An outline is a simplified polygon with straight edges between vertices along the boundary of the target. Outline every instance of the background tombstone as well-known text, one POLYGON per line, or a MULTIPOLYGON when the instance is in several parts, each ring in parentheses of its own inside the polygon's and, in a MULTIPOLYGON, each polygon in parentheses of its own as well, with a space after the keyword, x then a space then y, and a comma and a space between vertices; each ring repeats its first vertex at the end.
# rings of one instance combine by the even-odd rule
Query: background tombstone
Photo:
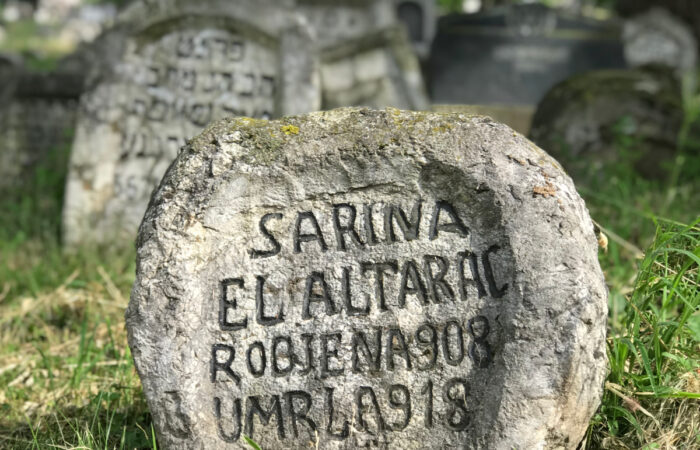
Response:
POLYGON ((321 75, 323 94, 323 109, 329 109, 345 106, 365 106, 379 108, 390 106, 405 109, 424 110, 428 108, 429 104, 424 88, 420 65, 416 57, 403 29, 398 26, 371 33, 359 38, 343 42, 322 51, 321 75))
POLYGON ((63 218, 65 243, 71 247, 83 242, 122 243, 130 242, 142 217, 152 190, 185 142, 213 120, 225 116, 273 117, 319 109, 320 101, 317 66, 310 36, 302 23, 303 19, 290 11, 291 2, 241 1, 234 3, 222 0, 195 2, 180 0, 159 0, 134 3, 123 12, 116 26, 126 33, 119 59, 100 75, 83 98, 70 167, 63 218))
POLYGON ((18 56, 7 53, 0 53, 0 100, 6 101, 7 97, 12 95, 18 76, 22 69, 22 61, 18 56))
POLYGON ((428 109, 429 104, 418 59, 407 35, 397 20, 393 0, 297 0, 297 9, 304 14, 315 29, 317 48, 321 55, 321 82, 323 94, 322 107, 326 109, 345 106, 363 106, 379 108, 392 107, 420 110, 428 109))
POLYGON ((427 59, 430 53, 431 44, 435 34, 437 23, 436 2, 433 0, 395 0, 396 8, 396 12, 399 22, 403 23, 416 52, 421 59, 427 59))
POLYGON ((659 178, 665 176, 664 165, 670 163, 676 151, 678 134, 682 126, 684 113, 679 80, 670 68, 661 66, 624 70, 594 71, 573 77, 554 87, 540 103, 534 116, 530 136, 535 143, 556 157, 578 182, 602 183, 613 165, 626 168, 632 167, 643 175, 652 178, 659 178))
POLYGON ((692 0, 618 0, 614 3, 616 9, 620 15, 626 18, 632 17, 645 12, 653 8, 661 8, 666 10, 685 22, 691 27, 695 35, 696 40, 700 38, 700 2, 692 0))
POLYGON ((41 167, 58 174, 65 173, 70 148, 74 131, 79 99, 82 92, 83 78, 80 74, 61 71, 49 73, 32 73, 22 69, 16 69, 6 91, 3 95, 4 110, 0 115, 0 123, 3 133, 0 143, 0 191, 18 193, 28 189, 28 184, 33 181, 37 169, 41 167))
POLYGON ((625 20, 623 35, 625 50, 625 57, 629 66, 636 67, 651 64, 662 64, 675 69, 680 75, 696 68, 697 59, 697 43, 690 27, 664 9, 654 8, 646 12, 625 20))
POLYGON ((577 73, 589 70, 625 67, 619 29, 612 24, 563 15, 540 5, 514 5, 475 15, 449 15, 440 19, 428 66, 429 92, 434 103, 530 105, 534 106, 553 85, 577 73))
POLYGON ((487 118, 391 110, 342 109, 268 122, 227 119, 211 126, 181 153, 154 194, 139 232, 137 277, 126 316, 129 342, 161 445, 167 448, 242 448, 244 433, 265 448, 577 448, 599 403, 606 371, 605 350, 607 291, 598 262, 596 237, 585 206, 568 176, 550 156, 510 129, 487 118))
POLYGON ((309 21, 315 32, 316 39, 322 48, 341 43, 347 40, 357 38, 397 24, 395 12, 392 7, 392 0, 296 0, 296 10, 303 14, 309 21))

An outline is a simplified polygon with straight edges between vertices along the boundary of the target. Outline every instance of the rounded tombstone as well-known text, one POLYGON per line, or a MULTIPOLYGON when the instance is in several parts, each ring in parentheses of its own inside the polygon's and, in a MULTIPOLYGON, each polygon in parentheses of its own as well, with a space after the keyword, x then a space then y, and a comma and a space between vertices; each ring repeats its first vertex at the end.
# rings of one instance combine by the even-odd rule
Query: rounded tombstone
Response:
POLYGON ((676 150, 678 134, 683 122, 683 109, 680 84, 672 69, 661 66, 649 66, 636 69, 596 71, 588 72, 568 79, 552 88, 538 105, 532 122, 530 137, 535 143, 558 159, 577 181, 597 182, 607 175, 607 169, 629 168, 648 178, 663 178, 676 150))
POLYGON ((676 70, 681 74, 695 69, 697 61, 697 43, 692 31, 689 26, 664 9, 655 8, 626 20, 623 29, 623 35, 625 58, 628 64, 633 67, 637 67, 652 64, 663 64, 676 70))
POLYGON ((522 136, 485 117, 390 110, 342 109, 270 121, 228 118, 209 127, 180 153, 153 197, 139 232, 137 277, 126 316, 129 342, 153 417, 160 444, 166 448, 243 448, 245 435, 265 448, 577 448, 600 401, 606 369, 605 347, 607 292, 598 262, 593 224, 570 179, 553 159, 522 136))
POLYGON ((194 2, 187 0, 145 0, 132 3, 119 15, 114 32, 88 51, 87 57, 96 52, 104 52, 113 61, 98 61, 89 81, 89 89, 82 97, 67 182, 63 218, 64 243, 69 247, 87 244, 131 245, 151 193, 183 145, 212 121, 229 116, 274 117, 317 110, 321 101, 317 59, 310 30, 304 18, 291 9, 292 1, 252 0, 209 0, 194 2))

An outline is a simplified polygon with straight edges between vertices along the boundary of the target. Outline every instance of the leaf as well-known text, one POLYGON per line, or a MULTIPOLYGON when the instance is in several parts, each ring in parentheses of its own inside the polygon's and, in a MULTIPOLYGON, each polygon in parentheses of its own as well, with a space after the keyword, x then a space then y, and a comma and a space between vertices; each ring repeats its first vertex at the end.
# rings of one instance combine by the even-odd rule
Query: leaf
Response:
POLYGON ((255 450, 262 450, 260 446, 253 440, 247 436, 245 435, 243 435, 243 437, 247 444, 255 450))

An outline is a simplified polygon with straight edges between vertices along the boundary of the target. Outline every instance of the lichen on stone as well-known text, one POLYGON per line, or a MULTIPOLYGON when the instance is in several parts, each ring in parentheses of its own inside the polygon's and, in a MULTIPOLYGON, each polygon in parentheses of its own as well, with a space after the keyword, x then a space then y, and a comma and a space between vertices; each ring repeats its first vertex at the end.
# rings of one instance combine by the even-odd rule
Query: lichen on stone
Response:
POLYGON ((281 129, 284 133, 284 134, 288 136, 291 135, 298 135, 300 131, 300 128, 296 126, 292 125, 286 125, 281 127, 281 129))

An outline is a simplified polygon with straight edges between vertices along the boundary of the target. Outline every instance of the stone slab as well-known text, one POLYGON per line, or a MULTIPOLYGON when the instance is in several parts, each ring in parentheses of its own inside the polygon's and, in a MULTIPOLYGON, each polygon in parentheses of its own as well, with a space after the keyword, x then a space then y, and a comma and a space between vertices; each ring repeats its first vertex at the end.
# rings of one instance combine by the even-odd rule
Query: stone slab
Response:
POLYGON ((137 277, 126 316, 128 338, 161 445, 168 449, 245 448, 243 434, 267 448, 467 448, 471 449, 550 448, 575 449, 600 401, 606 370, 605 346, 607 291, 598 262, 595 230, 582 200, 558 163, 520 134, 488 118, 467 115, 343 109, 269 121, 227 119, 210 126, 181 152, 153 196, 139 232, 137 277))
POLYGON ((321 78, 323 97, 322 104, 324 110, 348 106, 361 106, 377 108, 391 107, 416 110, 428 110, 429 102, 425 89, 420 65, 405 31, 399 25, 367 34, 359 38, 346 40, 339 44, 324 48, 321 53, 321 78))
POLYGON ((569 16, 547 8, 539 4, 513 5, 474 15, 449 15, 440 19, 427 67, 428 91, 433 103, 536 105, 551 87, 572 75, 590 70, 625 67, 625 63, 619 27, 612 23, 569 16))
POLYGON ((696 69, 697 59, 697 43, 692 29, 679 18, 662 8, 654 8, 648 11, 625 20, 623 31, 623 38, 625 46, 625 57, 630 67, 638 67, 651 64, 660 64, 675 69, 681 75, 696 69))
POLYGON ((0 141, 0 191, 20 194, 27 191, 35 180, 37 170, 41 168, 56 174, 65 174, 68 156, 70 152, 78 108, 78 102, 82 89, 83 78, 80 74, 64 72, 35 73, 19 68, 14 72, 6 75, 11 79, 4 78, 6 91, 0 95, 3 105, 0 115, 0 127, 3 131, 0 141))
POLYGON ((227 116, 274 117, 316 110, 320 107, 318 64, 314 52, 310 33, 303 17, 291 10, 292 2, 241 0, 234 5, 224 0, 197 2, 181 0, 155 0, 132 3, 121 15, 116 26, 124 37, 114 48, 122 48, 118 58, 95 77, 90 90, 83 96, 69 172, 63 218, 64 242, 69 247, 92 243, 131 245, 152 192, 181 147, 213 120, 227 116))
POLYGON ((406 28, 410 40, 418 56, 423 60, 429 57, 431 45, 436 31, 437 23, 438 7, 435 1, 431 0, 394 0, 397 18, 406 28))
POLYGON ((320 48, 336 45, 345 41, 355 39, 377 31, 397 24, 396 14, 393 8, 392 0, 294 0, 296 4, 295 9, 306 17, 314 31, 317 44, 320 48))

